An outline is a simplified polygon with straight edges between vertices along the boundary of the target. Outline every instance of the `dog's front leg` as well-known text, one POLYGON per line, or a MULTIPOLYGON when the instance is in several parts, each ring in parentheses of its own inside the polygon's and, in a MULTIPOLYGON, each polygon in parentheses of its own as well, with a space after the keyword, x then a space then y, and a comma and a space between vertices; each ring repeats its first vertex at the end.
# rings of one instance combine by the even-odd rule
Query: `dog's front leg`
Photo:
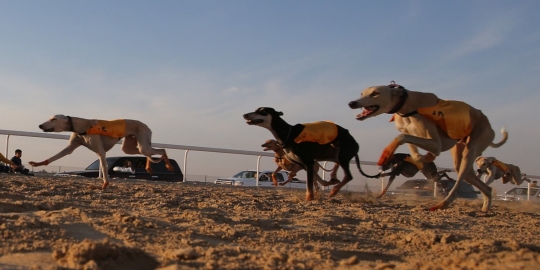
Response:
POLYGON ((70 154, 77 148, 82 145, 82 143, 80 139, 75 133, 73 133, 69 141, 68 146, 55 155, 41 162, 39 162, 29 161, 29 164, 34 167, 42 166, 46 166, 55 161, 65 156, 70 154))
POLYGON ((423 156, 419 155, 422 157, 420 161, 422 163, 426 163, 433 162, 436 156, 440 155, 441 149, 441 142, 439 136, 433 136, 433 138, 424 138, 411 135, 407 134, 400 134, 384 149, 382 154, 378 162, 378 166, 382 166, 387 163, 391 160, 394 153, 399 146, 405 143, 412 144, 421 148, 429 152, 429 153, 423 156))
POLYGON ((102 174, 103 182, 102 189, 104 190, 109 185, 108 166, 106 160, 106 153, 103 146, 101 139, 99 136, 94 136, 91 141, 92 147, 95 151, 99 157, 102 174))
MULTIPOLYGON (((278 186, 278 182, 276 176, 277 173, 283 169, 279 166, 278 166, 274 172, 273 172, 271 176, 273 183, 273 185, 277 187, 278 186)), ((289 178, 291 177, 289 173, 289 178)))
MULTIPOLYGON (((396 174, 394 173, 389 173, 390 177, 387 184, 386 185, 379 195, 378 194, 377 198, 381 198, 387 191, 390 186, 393 182, 396 176, 396 174)), ((383 177, 383 175, 387 175, 388 174, 384 174, 380 176, 383 177)))
POLYGON ((484 180, 484 183, 489 186, 493 181, 494 183, 496 171, 493 171, 498 169, 493 166, 490 166, 493 168, 487 168, 485 174, 486 174, 487 180, 484 180))

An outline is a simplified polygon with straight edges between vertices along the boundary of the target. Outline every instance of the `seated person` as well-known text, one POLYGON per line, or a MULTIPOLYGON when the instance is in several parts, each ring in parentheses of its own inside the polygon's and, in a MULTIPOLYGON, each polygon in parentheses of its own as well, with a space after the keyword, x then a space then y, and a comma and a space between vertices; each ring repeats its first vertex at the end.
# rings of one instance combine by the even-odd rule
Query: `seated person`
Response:
POLYGON ((0 172, 7 173, 9 172, 11 167, 16 165, 12 162, 12 161, 8 159, 0 153, 0 161, 6 164, 10 165, 12 166, 6 166, 2 164, 0 164, 0 172))
POLYGON ((135 173, 135 171, 132 166, 132 162, 128 160, 125 160, 123 166, 124 167, 117 167, 113 168, 114 171, 127 172, 131 173, 135 173))
POLYGON ((22 154, 22 150, 18 149, 16 149, 15 152, 15 156, 12 157, 11 160, 14 164, 13 166, 12 164, 12 169, 14 172, 18 172, 22 174, 30 175, 34 175, 32 174, 30 174, 28 169, 25 168, 22 164, 22 159, 21 161, 22 154))

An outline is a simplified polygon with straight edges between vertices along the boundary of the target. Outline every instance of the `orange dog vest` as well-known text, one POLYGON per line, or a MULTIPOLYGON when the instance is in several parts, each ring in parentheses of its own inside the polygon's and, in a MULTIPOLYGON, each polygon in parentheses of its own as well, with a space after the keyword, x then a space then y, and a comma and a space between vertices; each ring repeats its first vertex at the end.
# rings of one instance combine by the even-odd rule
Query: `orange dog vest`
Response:
POLYGON ((118 120, 107 121, 105 120, 97 120, 97 124, 90 127, 86 132, 86 134, 101 135, 110 137, 115 138, 121 138, 125 137, 126 126, 126 122, 123 118, 118 120))
POLYGON ((306 142, 316 142, 320 144, 327 144, 331 142, 336 139, 338 131, 337 125, 332 122, 328 121, 317 121, 319 122, 307 123, 303 123, 304 127, 303 131, 293 140, 297 143, 306 142))
POLYGON ((493 162, 492 160, 492 165, 493 165, 501 170, 501 171, 506 172, 508 171, 508 168, 506 164, 502 162, 501 162, 498 160, 494 160, 493 162))
POLYGON ((459 140, 469 135, 472 130, 471 121, 469 112, 470 106, 464 102, 458 101, 440 100, 437 105, 430 107, 416 109, 419 114, 436 123, 450 138, 459 140))

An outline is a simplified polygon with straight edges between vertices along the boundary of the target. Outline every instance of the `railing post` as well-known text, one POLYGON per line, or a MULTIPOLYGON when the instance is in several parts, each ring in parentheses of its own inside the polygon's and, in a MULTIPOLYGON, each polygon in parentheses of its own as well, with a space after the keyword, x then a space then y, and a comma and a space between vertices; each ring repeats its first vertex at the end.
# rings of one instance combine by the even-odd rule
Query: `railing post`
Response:
POLYGON ((384 180, 385 182, 384 176, 382 176, 382 172, 384 171, 380 170, 379 173, 380 171, 381 175, 379 178, 381 179, 381 192, 378 194, 381 194, 383 192, 384 188, 384 180))
POLYGON ((437 182, 434 181, 434 195, 433 193, 434 197, 437 197, 437 182))
POLYGON ((256 185, 258 188, 259 184, 259 174, 260 160, 262 156, 258 156, 257 160, 256 171, 256 185))
POLYGON ((186 182, 187 180, 187 157, 189 150, 186 150, 184 156, 184 164, 183 168, 184 172, 182 173, 184 173, 183 182, 186 182))
POLYGON ((6 140, 6 148, 5 152, 6 150, 5 154, 6 158, 7 158, 9 154, 8 153, 9 145, 9 141, 10 135, 7 135, 6 140))

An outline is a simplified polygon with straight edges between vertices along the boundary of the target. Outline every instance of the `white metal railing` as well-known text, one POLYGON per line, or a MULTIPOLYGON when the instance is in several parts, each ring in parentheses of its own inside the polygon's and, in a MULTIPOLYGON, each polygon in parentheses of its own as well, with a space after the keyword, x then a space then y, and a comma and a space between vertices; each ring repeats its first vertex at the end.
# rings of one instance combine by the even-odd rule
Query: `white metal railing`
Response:
MULTIPOLYGON (((214 148, 194 146, 180 145, 172 144, 152 143, 152 146, 169 149, 186 150, 184 156, 183 171, 184 177, 183 181, 187 181, 187 159, 189 150, 195 151, 219 153, 246 155, 258 156, 256 167, 259 173, 260 160, 262 156, 273 157, 273 153, 242 150, 218 148, 214 148)), ((67 135, 21 131, 5 130, 0 130, 0 134, 7 135, 6 142, 6 156, 9 151, 9 139, 11 135, 16 136, 31 137, 55 139, 60 139, 67 140, 71 137, 67 135)), ((366 165, 377 166, 376 162, 366 161, 361 161, 361 165, 366 165)), ((532 179, 540 179, 540 176, 532 175, 527 175, 527 178, 532 179)), ((382 188, 384 188, 384 178, 381 178, 382 184, 382 188)), ((439 168, 442 169, 447 169, 454 171, 452 168, 439 168)), ((323 169, 323 180, 326 172, 323 169)), ((256 185, 258 186, 258 174, 256 185)), ((436 193, 436 185, 433 192, 436 193)), ((322 166, 326 168, 326 163, 322 166)), ((121 144, 120 140, 117 144, 121 144)))
MULTIPOLYGON (((152 146, 155 147, 169 149, 185 150, 183 167, 184 181, 186 181, 187 175, 187 166, 188 154, 190 150, 193 151, 207 152, 232 154, 247 155, 258 156, 257 161, 256 168, 257 166, 257 172, 259 171, 260 163, 260 158, 264 156, 270 157, 274 157, 273 153, 253 151, 218 148, 214 148, 194 146, 180 145, 172 144, 152 143, 152 146)), ((71 137, 69 135, 65 135, 45 133, 32 132, 20 131, 4 130, 0 130, 0 134, 7 135, 6 142, 6 155, 9 151, 9 137, 12 136, 35 137, 39 138, 60 139, 67 140, 71 137)), ((367 161, 361 161, 361 164, 366 165, 376 165, 376 163, 367 161)), ((258 174, 257 176, 257 186, 258 184, 258 174)), ((121 144, 120 140, 117 144, 121 144)))

